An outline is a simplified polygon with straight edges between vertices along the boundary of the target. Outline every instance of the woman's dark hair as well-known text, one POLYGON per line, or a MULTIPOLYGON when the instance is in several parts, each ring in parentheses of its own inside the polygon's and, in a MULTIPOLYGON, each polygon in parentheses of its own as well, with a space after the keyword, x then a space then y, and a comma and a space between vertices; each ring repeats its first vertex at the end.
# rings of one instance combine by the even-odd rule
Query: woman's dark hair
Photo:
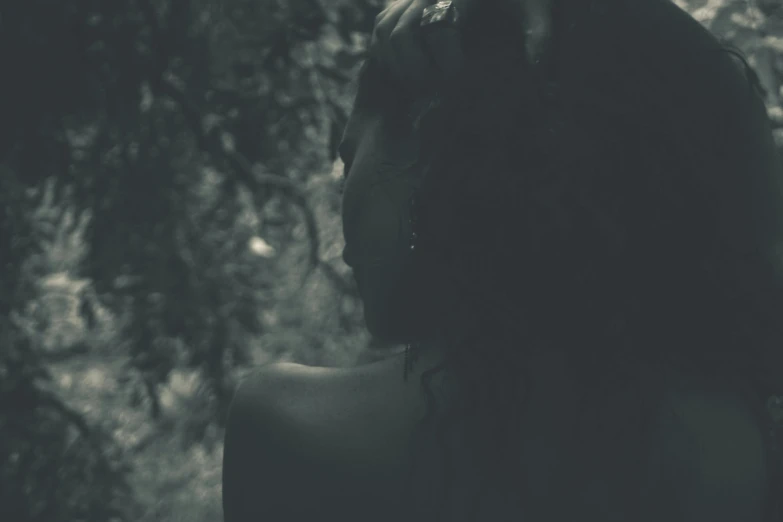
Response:
MULTIPOLYGON (((740 54, 724 46, 686 14, 666 0, 560 0, 556 9, 553 46, 537 68, 527 64, 521 32, 501 2, 484 2, 462 34, 467 66, 458 84, 437 98, 417 120, 423 137, 417 262, 426 270, 444 272, 465 299, 443 305, 439 322, 448 351, 445 365, 424 372, 422 384, 431 402, 421 430, 435 421, 445 454, 443 479, 452 479, 449 434, 458 424, 478 456, 485 487, 498 491, 515 487, 517 434, 530 384, 526 362, 533 350, 561 349, 567 353, 570 377, 580 392, 573 405, 575 429, 602 429, 630 447, 616 464, 618 477, 640 476, 654 406, 646 389, 651 368, 676 368, 694 376, 747 382, 760 399, 783 389, 783 181, 757 79, 740 54), (434 403, 429 382, 438 373, 454 380, 458 396, 447 405, 434 403), (598 419, 609 423, 601 428, 587 426, 598 419), (612 407, 622 418, 605 415, 612 407)), ((638 498, 628 495, 626 510, 637 506, 638 498)))

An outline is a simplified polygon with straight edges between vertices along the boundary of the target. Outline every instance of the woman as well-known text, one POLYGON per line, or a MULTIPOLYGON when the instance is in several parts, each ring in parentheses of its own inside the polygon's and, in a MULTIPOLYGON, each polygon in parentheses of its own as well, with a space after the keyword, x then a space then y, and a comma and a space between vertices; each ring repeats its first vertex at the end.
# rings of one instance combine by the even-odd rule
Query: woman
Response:
POLYGON ((781 521, 778 458, 763 400, 783 388, 783 267, 783 182, 765 111, 751 70, 686 14, 666 0, 558 0, 547 14, 551 35, 545 54, 532 63, 513 1, 477 2, 458 23, 449 4, 425 11, 418 1, 404 0, 382 13, 341 147, 347 174, 343 203, 346 262, 352 266, 364 304, 366 324, 375 336, 409 344, 406 354, 354 369, 326 369, 287 364, 262 367, 237 390, 226 435, 224 462, 224 520, 389 520, 506 521, 781 521), (432 60, 440 75, 422 79, 421 55, 432 60), (419 20, 434 22, 412 33, 419 20), (390 46, 395 29, 404 37, 390 46), (418 59, 412 41, 424 47, 418 59))

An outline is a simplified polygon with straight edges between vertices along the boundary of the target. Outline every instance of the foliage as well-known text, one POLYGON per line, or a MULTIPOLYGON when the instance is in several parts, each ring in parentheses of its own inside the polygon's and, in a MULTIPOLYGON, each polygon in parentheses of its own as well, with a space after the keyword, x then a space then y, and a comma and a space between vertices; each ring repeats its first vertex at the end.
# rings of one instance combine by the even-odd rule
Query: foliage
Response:
MULTIPOLYGON (((15 292, 9 295, 17 300, 3 299, 5 314, 0 317, 0 466, 0 510, 4 520, 126 520, 135 512, 137 504, 127 481, 129 463, 109 432, 99 425, 87 423, 80 413, 63 401, 53 384, 46 357, 52 346, 52 338, 62 333, 62 328, 53 329, 50 315, 39 311, 47 309, 47 297, 51 297, 52 269, 72 269, 80 260, 80 249, 72 244, 85 220, 74 221, 72 210, 53 204, 51 186, 40 195, 34 190, 26 190, 24 204, 17 200, 6 206, 6 214, 0 224, 3 239, 11 237, 7 230, 18 231, 15 225, 26 223, 26 235, 3 242, 3 252, 18 255, 19 263, 5 262, 6 271, 14 270, 15 292), (28 219, 22 220, 10 214, 13 209, 28 219)), ((67 316, 68 309, 54 316, 58 319, 67 316)), ((0 198, 15 194, 10 191, 1 193, 0 198)))
MULTIPOLYGON (((0 148, 3 214, 0 256, 5 269, 0 279, 2 316, 15 318, 2 324, 2 404, 24 397, 26 418, 4 407, 1 419, 9 430, 1 457, 11 471, 20 453, 38 452, 45 467, 18 468, 32 478, 18 481, 13 519, 53 519, 79 519, 76 508, 89 510, 125 492, 107 464, 95 469, 95 475, 60 487, 56 472, 45 475, 58 487, 45 488, 38 481, 46 469, 58 469, 66 479, 72 469, 92 470, 89 460, 107 463, 106 449, 95 445, 60 456, 57 443, 76 424, 84 438, 97 439, 100 430, 47 389, 47 363, 68 353, 128 354, 123 381, 142 384, 152 416, 164 422, 166 382, 177 366, 200 369, 205 383, 207 419, 186 422, 190 443, 202 440, 213 420, 222 421, 232 388, 230 367, 250 362, 249 346, 264 331, 262 319, 275 314, 275 282, 288 274, 277 256, 296 261, 296 251, 285 257, 304 223, 310 247, 305 268, 319 266, 330 282, 350 293, 351 285, 320 256, 319 232, 303 187, 313 172, 323 169, 345 116, 346 98, 338 93, 361 50, 352 34, 368 30, 379 5, 350 1, 325 8, 317 1, 212 3, 186 0, 100 2, 73 0, 51 5, 34 0, 3 9, 2 32, 6 95, 1 102, 5 122, 0 148), (46 216, 34 210, 44 197, 42 208, 73 205, 71 218, 46 216), (117 328, 114 338, 77 332, 100 329, 102 315, 117 328), (55 251, 81 255, 63 266, 49 255, 55 251), (73 509, 44 493, 55 490, 75 503, 73 509), (60 230, 60 239, 46 237, 47 227, 60 230), (27 432, 14 419, 33 423, 27 432), (52 404, 60 416, 45 415, 52 404), (63 237, 75 243, 58 248, 63 237), (80 494, 93 490, 93 501, 80 494), (83 318, 73 314, 75 303, 83 318)), ((113 511, 83 513, 89 521, 113 518, 113 511)), ((331 180, 323 189, 334 191, 331 180)))

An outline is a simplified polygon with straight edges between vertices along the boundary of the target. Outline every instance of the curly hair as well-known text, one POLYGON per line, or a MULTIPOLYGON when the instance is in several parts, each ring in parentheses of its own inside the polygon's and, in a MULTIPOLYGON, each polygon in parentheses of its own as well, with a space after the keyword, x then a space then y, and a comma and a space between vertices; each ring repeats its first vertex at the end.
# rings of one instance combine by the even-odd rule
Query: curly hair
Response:
MULTIPOLYGON (((423 136, 417 261, 424 273, 443 273, 465 298, 443 304, 436 322, 448 351, 445 364, 423 372, 422 382, 429 408, 412 447, 413 457, 434 422, 443 453, 443 510, 455 475, 452 453, 457 425, 474 453, 484 487, 498 491, 512 490, 519 482, 519 431, 530 392, 529 357, 538 350, 560 349, 567 354, 568 374, 580 392, 573 403, 575 448, 579 430, 602 429, 626 440, 627 450, 615 465, 630 493, 643 461, 654 403, 648 375, 655 368, 676 368, 690 375, 747 382, 761 398, 783 391, 783 178, 755 75, 740 54, 727 47, 671 3, 658 0, 606 0, 594 1, 562 0, 556 5, 554 43, 546 61, 535 69, 526 62, 523 38, 499 2, 475 13, 462 37, 468 66, 459 82, 431 102, 415 120, 423 136), (456 384, 454 401, 437 405, 431 389, 432 379, 440 373, 456 384), (609 418, 608 408, 621 408, 623 417, 609 418), (590 427, 599 418, 609 427, 590 427)), ((437 512, 430 495, 417 508, 437 512)), ((627 495, 625 510, 638 505, 638 497, 627 495)))

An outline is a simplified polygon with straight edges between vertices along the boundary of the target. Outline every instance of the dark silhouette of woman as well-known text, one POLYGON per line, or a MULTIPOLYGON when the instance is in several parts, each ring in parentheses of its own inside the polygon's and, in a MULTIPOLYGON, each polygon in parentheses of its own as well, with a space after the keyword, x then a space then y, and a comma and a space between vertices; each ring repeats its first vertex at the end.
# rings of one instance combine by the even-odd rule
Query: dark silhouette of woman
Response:
POLYGON ((478 1, 457 26, 447 2, 416 16, 445 15, 396 43, 401 50, 415 42, 424 47, 451 31, 426 53, 440 81, 424 81, 399 53, 389 53, 389 27, 410 27, 418 0, 395 3, 378 18, 377 40, 361 72, 355 104, 340 147, 347 173, 343 203, 345 261, 353 268, 371 334, 409 345, 404 354, 348 370, 276 363, 259 369, 237 390, 226 433, 223 484, 225 521, 481 521, 781 522, 780 458, 765 401, 783 389, 783 177, 756 77, 744 60, 668 0, 561 0, 553 2, 547 51, 533 62, 512 0, 478 1), (448 38, 460 49, 455 55, 443 51, 448 38))

